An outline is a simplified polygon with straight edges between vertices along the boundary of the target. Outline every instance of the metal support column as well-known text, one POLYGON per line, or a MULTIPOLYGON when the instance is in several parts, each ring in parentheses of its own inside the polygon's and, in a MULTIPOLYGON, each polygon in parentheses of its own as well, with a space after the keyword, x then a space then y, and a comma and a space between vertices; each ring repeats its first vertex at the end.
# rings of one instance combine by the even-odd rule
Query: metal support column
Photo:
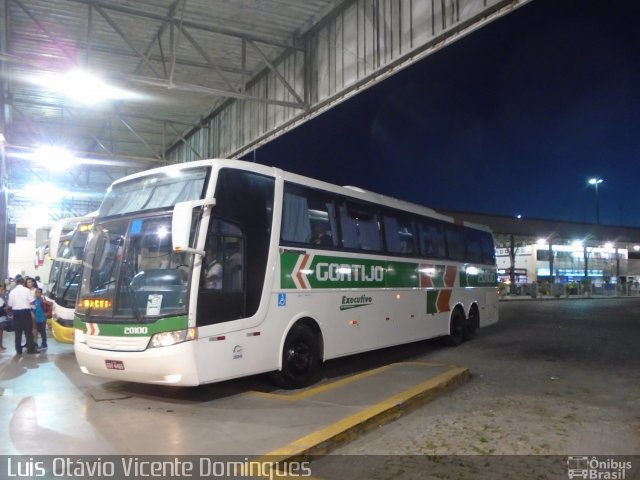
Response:
MULTIPOLYGON (((8 253, 9 249, 8 244, 7 232, 9 220, 8 215, 8 180, 6 166, 5 146, 9 120, 9 106, 7 102, 7 87, 6 62, 0 61, 0 281, 4 282, 8 275, 8 253)), ((8 29, 9 25, 8 10, 8 1, 0 0, 0 24, 3 27, 4 33, 0 34, 0 53, 8 52, 8 29)))

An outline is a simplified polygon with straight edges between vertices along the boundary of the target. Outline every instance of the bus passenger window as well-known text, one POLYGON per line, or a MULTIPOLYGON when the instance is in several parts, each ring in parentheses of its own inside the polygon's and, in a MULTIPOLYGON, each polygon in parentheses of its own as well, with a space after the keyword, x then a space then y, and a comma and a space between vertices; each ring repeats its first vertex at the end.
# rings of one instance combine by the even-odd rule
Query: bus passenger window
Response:
POLYGON ((381 251, 383 247, 380 228, 380 223, 378 219, 378 215, 370 205, 358 202, 347 201, 345 205, 340 205, 340 218, 342 230, 342 241, 344 247, 370 251, 381 251))
POLYGON ((438 224, 430 224, 420 223, 420 249, 422 257, 433 258, 446 258, 446 246, 444 229, 438 224))
POLYGON ((292 184, 286 184, 285 189, 283 207, 283 215, 281 229, 281 237, 283 241, 308 244, 316 246, 337 246, 335 213, 332 196, 324 192, 292 184))
POLYGON ((387 251, 401 254, 412 255, 416 253, 414 238, 414 233, 413 224, 410 218, 406 218, 386 215, 384 217, 384 225, 386 245, 387 251))
POLYGON ((447 229, 446 234, 448 253, 449 259, 457 261, 465 261, 466 255, 466 248, 464 235, 462 229, 454 226, 449 226, 447 229))
POLYGON ((284 196, 282 225, 281 232, 281 236, 284 241, 300 242, 304 242, 311 236, 311 227, 309 213, 309 208, 307 200, 304 196, 299 195, 285 191, 284 196))

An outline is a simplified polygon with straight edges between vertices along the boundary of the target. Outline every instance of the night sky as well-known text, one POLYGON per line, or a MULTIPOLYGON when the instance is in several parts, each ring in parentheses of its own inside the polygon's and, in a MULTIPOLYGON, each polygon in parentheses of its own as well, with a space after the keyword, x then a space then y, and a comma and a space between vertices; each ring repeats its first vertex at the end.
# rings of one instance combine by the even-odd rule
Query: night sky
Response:
POLYGON ((596 197, 594 187, 587 184, 588 178, 596 176, 605 180, 599 185, 600 219, 602 224, 640 226, 640 37, 637 33, 640 10, 640 1, 536 0, 497 20, 275 140, 257 151, 255 161, 342 185, 353 185, 439 209, 596 223, 596 197))

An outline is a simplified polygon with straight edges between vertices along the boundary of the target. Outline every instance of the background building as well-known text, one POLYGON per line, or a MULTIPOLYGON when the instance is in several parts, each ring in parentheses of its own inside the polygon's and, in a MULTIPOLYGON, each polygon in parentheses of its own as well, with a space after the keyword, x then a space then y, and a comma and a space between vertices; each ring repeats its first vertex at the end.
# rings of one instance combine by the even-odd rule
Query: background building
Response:
MULTIPOLYGON (((487 225, 493 230, 496 246, 497 262, 500 280, 518 287, 535 283, 561 284, 576 288, 587 280, 595 289, 604 292, 629 285, 637 287, 640 280, 640 228, 523 218, 464 212, 441 211, 445 214, 458 219, 487 225)), ((511 291, 522 291, 515 288, 511 291)))

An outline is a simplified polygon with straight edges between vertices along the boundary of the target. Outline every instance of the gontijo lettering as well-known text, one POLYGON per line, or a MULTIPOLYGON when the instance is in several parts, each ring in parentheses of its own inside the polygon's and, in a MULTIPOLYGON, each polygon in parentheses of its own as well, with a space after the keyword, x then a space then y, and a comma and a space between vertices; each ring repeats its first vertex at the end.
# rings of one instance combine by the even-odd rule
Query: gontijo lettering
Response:
POLYGON ((369 266, 353 264, 352 265, 346 264, 330 263, 320 262, 316 264, 315 274, 318 281, 356 281, 369 281, 384 282, 384 268, 379 265, 369 265, 369 266))

